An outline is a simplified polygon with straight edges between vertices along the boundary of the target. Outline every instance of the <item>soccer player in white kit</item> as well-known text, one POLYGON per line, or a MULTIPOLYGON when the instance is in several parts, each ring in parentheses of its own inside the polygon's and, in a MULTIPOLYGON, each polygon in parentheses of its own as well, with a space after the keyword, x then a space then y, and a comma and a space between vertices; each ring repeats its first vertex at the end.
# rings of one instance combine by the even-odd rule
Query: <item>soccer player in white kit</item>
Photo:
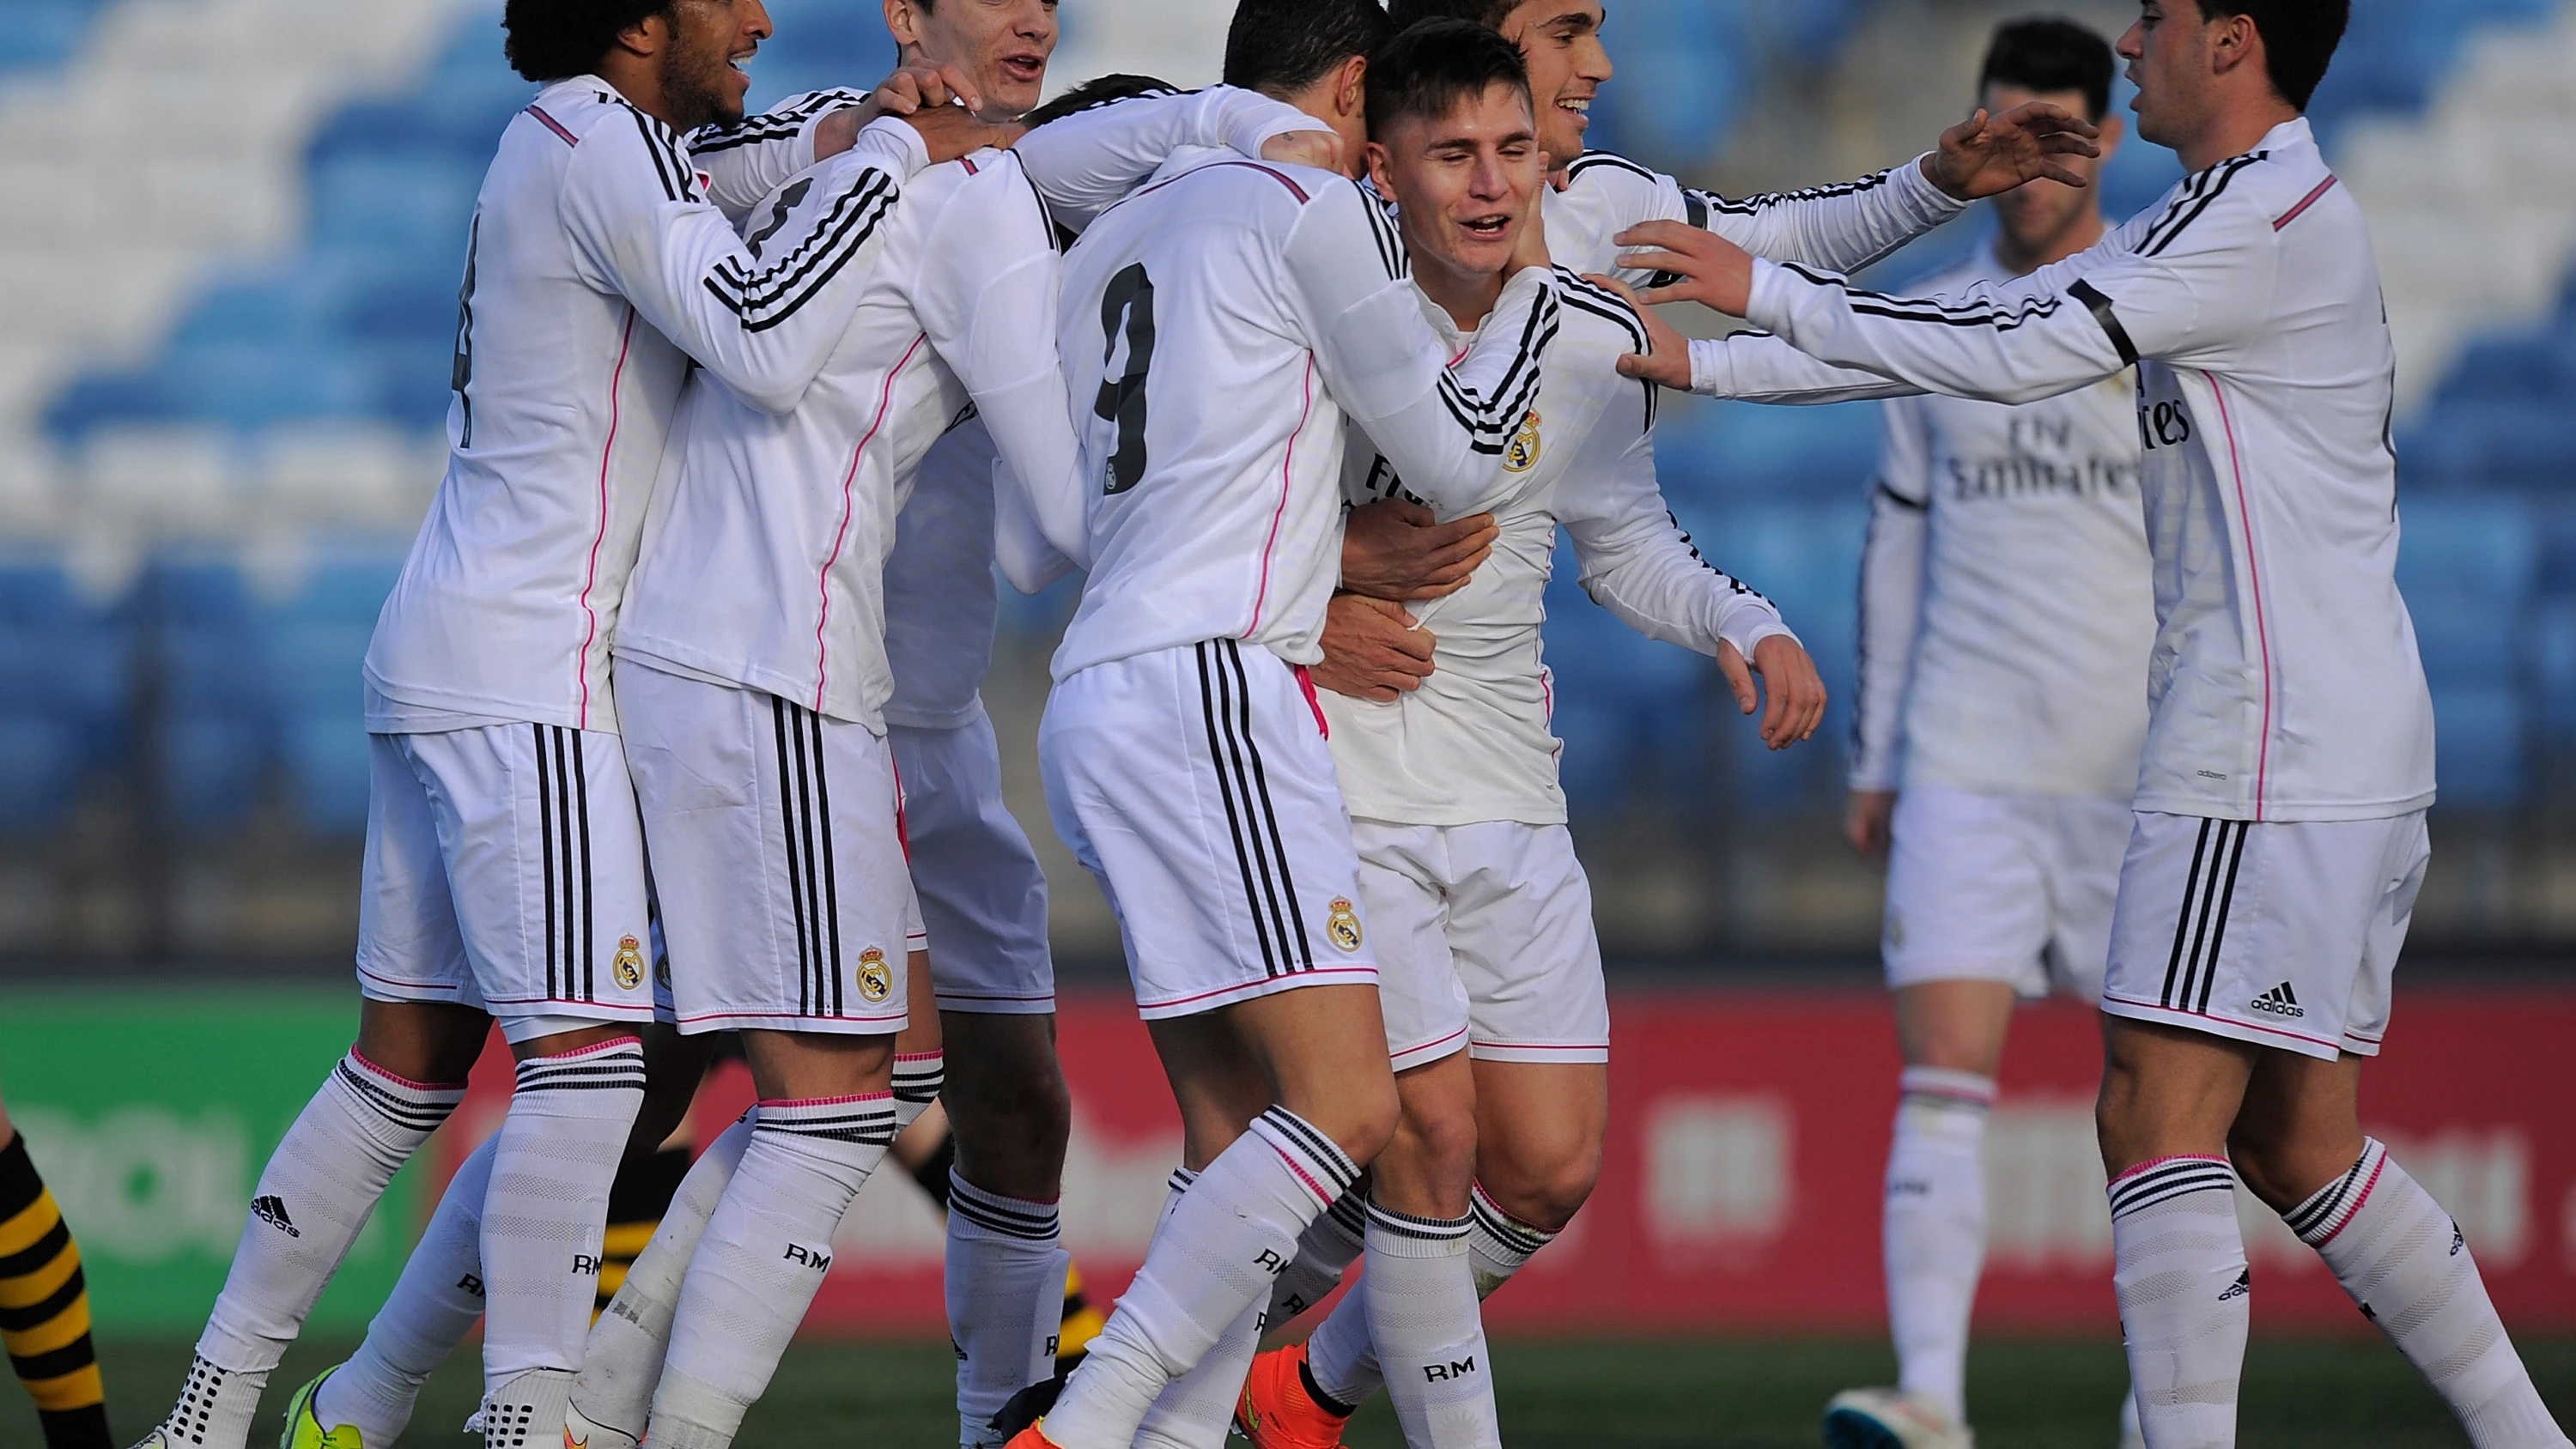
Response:
MULTIPOLYGON (((1827 1406, 1825 1439, 1841 1449, 1962 1449, 1971 1442, 1963 1399, 1968 1326, 1985 1247, 1983 1133, 2015 1000, 2057 993, 2098 1003, 2146 716, 2140 681, 2155 633, 2132 383, 2126 374, 2026 407, 1927 396, 1887 401, 1862 574, 1861 646, 1848 828, 1854 847, 1890 862, 1882 950, 1905 1062, 1883 1196, 1883 1254, 1898 1385, 1846 1391, 1827 1406)), ((2100 126, 2104 162, 2116 151, 2121 123, 2107 114, 2115 62, 2108 41, 2070 20, 2009 21, 1995 32, 1978 78, 1983 105, 1999 112, 2037 98, 2080 110, 2100 126)), ((2021 275, 2091 247, 2107 232, 2097 191, 2040 179, 1997 198, 1994 242, 1920 288, 1935 293, 2021 275)))
MULTIPOLYGON (((1313 662, 1341 539, 1336 482, 1348 424, 1363 426, 1426 498, 1466 504, 1494 486, 1512 430, 1534 398, 1559 303, 1541 255, 1524 254, 1484 339, 1453 367, 1414 302, 1394 226, 1347 176, 1210 155, 1175 158, 1151 186, 1098 218, 1068 258, 1061 336, 1072 397, 1093 400, 1083 440, 1092 575, 1060 652, 1040 745, 1056 822, 1118 910, 1140 1004, 1181 1104, 1195 1179, 1168 1210, 1145 1265, 1051 1411, 1011 1441, 1022 1449, 1126 1449, 1156 1398, 1241 1320, 1261 1313, 1304 1228, 1349 1188, 1392 1131, 1396 1112, 1347 822, 1318 715, 1297 666, 1313 662)), ((1374 0, 1247 0, 1229 30, 1225 79, 1291 101, 1360 144, 1365 55, 1387 32, 1374 0)), ((1539 182, 1534 157, 1513 209, 1532 211, 1539 182)))
POLYGON ((1782 345, 1916 389, 2022 404, 2089 386, 2134 364, 2158 633, 2148 664, 2149 722, 2104 985, 2108 1066, 2097 1117, 2107 1172, 2119 1298, 2145 1441, 2153 1449, 2232 1445, 2251 1285, 2233 1204, 2237 1178, 2285 1219, 2452 1408, 2479 1449, 2566 1446, 2499 1322, 2459 1227, 2356 1120, 2360 1073, 2388 1027, 2393 969, 2428 855, 2424 813, 2433 798, 2433 719, 2411 623, 2392 576, 2399 536, 2390 430, 2394 365, 2373 255, 2360 211, 2322 159, 2302 111, 2339 43, 2348 7, 2309 0, 2149 0, 2123 41, 2142 137, 2175 147, 2192 174, 2098 246, 2021 278, 1915 300, 1858 292, 1838 277, 1775 266, 1669 225, 1630 232, 1641 262, 1688 276, 1672 290, 1773 330, 1621 364, 1658 379, 1779 387, 1799 370, 1782 345))
POLYGON ((576 12, 514 3, 505 16, 513 64, 546 87, 504 134, 469 235, 447 476, 381 620, 365 668, 376 756, 357 965, 367 1000, 358 1043, 274 1155, 178 1408, 147 1443, 241 1445, 262 1384, 392 1176, 459 1099, 462 1079, 496 1016, 519 1059, 517 1090, 495 1146, 480 1245, 489 1290, 484 1431, 494 1445, 553 1439, 587 1326, 609 1183, 643 1092, 636 1028, 655 1016, 643 853, 605 665, 644 503, 684 372, 692 360, 775 406, 792 402, 819 367, 868 270, 867 233, 896 193, 881 146, 851 153, 782 230, 781 266, 762 265, 702 197, 677 129, 740 112, 744 60, 770 31, 759 5, 635 4, 576 12))
MULTIPOLYGON (((1238 1423, 1262 1449, 1337 1442, 1352 1406, 1384 1383, 1410 1443, 1467 1446, 1501 1442, 1478 1310, 1479 1289, 1501 1281, 1472 1258, 1479 1067, 1509 1062, 1578 1093, 1605 1069, 1610 1024, 1586 881, 1572 851, 1549 725, 1552 685, 1539 653, 1542 600, 1560 524, 1571 534, 1593 594, 1638 629, 1722 658, 1746 689, 1743 660, 1757 657, 1774 688, 1768 736, 1783 745, 1813 732, 1825 706, 1822 683, 1769 602, 1706 563, 1664 505, 1653 468, 1653 390, 1617 376, 1616 363, 1645 334, 1625 301, 1561 269, 1562 325, 1539 398, 1504 455, 1505 484, 1486 500, 1501 538, 1469 587, 1420 609, 1422 627, 1438 633, 1436 668, 1419 690, 1382 701, 1325 695, 1334 758, 1353 817, 1363 908, 1376 934, 1381 991, 1405 1124, 1374 1166, 1364 1221, 1368 1272, 1308 1343, 1265 1356, 1245 1389, 1238 1423)), ((1433 21, 1409 29, 1374 56, 1368 98, 1373 186, 1397 209, 1424 315, 1454 353, 1474 339, 1505 281, 1513 168, 1533 162, 1536 128, 1519 50, 1468 21, 1433 21)), ((1344 498, 1355 506, 1412 494, 1376 448, 1355 437, 1344 468, 1344 498)))

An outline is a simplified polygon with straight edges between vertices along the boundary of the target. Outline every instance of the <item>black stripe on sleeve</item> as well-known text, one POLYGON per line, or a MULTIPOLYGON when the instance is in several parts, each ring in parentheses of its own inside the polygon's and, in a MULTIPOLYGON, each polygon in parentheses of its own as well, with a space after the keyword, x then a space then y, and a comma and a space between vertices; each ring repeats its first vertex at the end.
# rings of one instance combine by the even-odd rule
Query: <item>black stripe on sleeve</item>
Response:
POLYGON ((2079 279, 2069 286, 2068 294, 2086 305, 2113 344, 2124 365, 2134 366, 2140 361, 2140 355, 2116 313, 2111 300, 2088 282, 2079 279))

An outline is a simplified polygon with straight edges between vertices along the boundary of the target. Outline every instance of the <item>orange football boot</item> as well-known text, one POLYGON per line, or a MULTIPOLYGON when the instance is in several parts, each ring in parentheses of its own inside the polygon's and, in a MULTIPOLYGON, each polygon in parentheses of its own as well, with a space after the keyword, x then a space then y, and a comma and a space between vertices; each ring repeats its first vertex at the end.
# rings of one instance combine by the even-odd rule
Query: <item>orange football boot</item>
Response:
POLYGON ((1047 1439, 1041 1431, 1042 1421, 1032 1424, 1011 1439, 1003 1449, 1057 1449, 1053 1442, 1047 1439))
POLYGON ((1234 1425, 1258 1449, 1340 1449, 1342 1431, 1351 1414, 1323 1404, 1309 1386, 1306 1345, 1301 1343, 1257 1355, 1238 1402, 1234 1425))

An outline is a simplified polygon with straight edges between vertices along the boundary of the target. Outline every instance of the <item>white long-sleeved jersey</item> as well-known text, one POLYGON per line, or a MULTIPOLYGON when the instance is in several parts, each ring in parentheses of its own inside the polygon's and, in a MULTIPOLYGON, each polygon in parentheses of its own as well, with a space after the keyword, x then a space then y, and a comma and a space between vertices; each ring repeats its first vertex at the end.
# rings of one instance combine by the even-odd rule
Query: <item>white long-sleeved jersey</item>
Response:
MULTIPOLYGON (((1895 399, 1883 404, 1883 441, 1862 572, 1858 685, 1850 782, 1863 791, 1929 784, 1985 793, 2132 797, 2146 728, 2145 668, 2155 631, 2132 380, 2124 372, 2055 398, 2020 406, 1934 396, 1895 399)), ((1968 263, 1924 284, 1937 294, 2010 276, 1983 247, 1968 263)))
POLYGON ((1071 396, 1081 410, 1083 478, 1089 486, 1091 577, 1053 665, 1058 680, 1092 665, 1213 638, 1241 638, 1298 665, 1316 662, 1326 605, 1339 574, 1341 507, 1338 484, 1347 422, 1363 428, 1419 495, 1444 508, 1486 495, 1501 472, 1505 450, 1533 402, 1560 311, 1552 272, 1532 267, 1515 276, 1474 348, 1453 365, 1422 313, 1395 226, 1353 181, 1332 173, 1202 152, 1175 159, 1152 185, 1100 216, 1066 259, 1060 342, 1071 396))
MULTIPOLYGON (((1385 703, 1322 694, 1343 793, 1353 816, 1390 823, 1449 826, 1499 820, 1552 825, 1567 819, 1550 719, 1552 684, 1540 647, 1545 595, 1560 523, 1572 539, 1586 591, 1618 617, 1647 635, 1714 656, 1722 639, 1749 656, 1762 640, 1789 632, 1768 600, 1709 565, 1669 511, 1658 487, 1653 452, 1654 388, 1618 376, 1615 361, 1642 345, 1645 333, 1624 301, 1560 269, 1562 324, 1537 404, 1510 446, 1497 490, 1464 507, 1434 508, 1445 519, 1469 511, 1493 511, 1500 534, 1492 555, 1463 590, 1406 607, 1436 638, 1432 675, 1418 689, 1385 703)), ((1345 456, 1344 497, 1355 506, 1413 493, 1365 437, 1353 436, 1345 456)), ((1416 290, 1425 316, 1454 352, 1473 340, 1416 290)))
MULTIPOLYGON (((1009 152, 987 151, 919 173, 885 228, 888 251, 816 382, 792 414, 772 415, 716 384, 693 388, 655 503, 616 652, 649 665, 776 694, 830 717, 881 730, 893 686, 887 659, 883 585, 898 518, 924 454, 972 409, 1020 474, 1069 490, 1076 454, 1062 377, 1055 363, 1056 250, 1046 210, 1009 152)), ((754 240, 800 205, 810 177, 793 181, 746 220, 754 240)))
POLYGON ((823 170, 757 257, 704 195, 692 159, 676 134, 593 77, 550 85, 508 126, 478 198, 466 269, 450 419, 451 464, 381 616, 365 662, 370 730, 431 731, 506 720, 615 731, 608 663, 646 506, 690 360, 769 409, 792 406, 822 366, 875 262, 900 183, 927 157, 910 127, 891 122, 823 170))
MULTIPOLYGON (((1749 320, 1778 334, 1694 346, 1712 382, 1745 376, 1776 397, 1801 368, 1762 356, 1785 340, 1823 360, 1937 392, 2020 404, 2086 386, 2135 363, 2141 376, 2137 412, 2159 632, 2148 665, 2150 723, 2135 803, 2142 810, 2254 820, 2380 819, 2427 807, 2434 796, 2432 711, 2410 618, 2393 578, 2399 535, 2390 429, 2394 365, 2374 256, 2359 208, 2329 171, 2303 117, 2274 128, 2256 149, 2191 176, 2097 247, 2018 280, 1924 300, 1856 292, 1839 278, 1757 261, 1749 320)), ((1817 391, 1857 396, 1866 385, 1826 379, 1817 391)))
POLYGON ((1587 152, 1568 166, 1566 188, 1543 197, 1547 241, 1554 263, 1579 273, 1612 275, 1636 287, 1651 284, 1654 273, 1616 265, 1621 249, 1612 241, 1620 232, 1649 221, 1678 220, 1724 237, 1752 255, 1839 271, 1858 270, 1961 214, 1967 205, 1938 190, 1923 173, 1919 160, 1845 184, 1730 199, 1693 188, 1611 152, 1587 152))

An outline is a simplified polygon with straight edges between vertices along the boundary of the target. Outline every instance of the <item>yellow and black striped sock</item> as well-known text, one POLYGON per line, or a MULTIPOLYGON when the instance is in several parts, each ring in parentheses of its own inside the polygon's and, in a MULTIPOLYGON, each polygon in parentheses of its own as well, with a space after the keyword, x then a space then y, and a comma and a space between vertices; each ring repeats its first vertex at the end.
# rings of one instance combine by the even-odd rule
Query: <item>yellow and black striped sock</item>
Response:
POLYGON ((90 1311, 77 1246, 27 1152, 21 1134, 0 1149, 0 1337, 14 1370, 36 1403, 48 1449, 113 1449, 91 1332, 90 1311))

